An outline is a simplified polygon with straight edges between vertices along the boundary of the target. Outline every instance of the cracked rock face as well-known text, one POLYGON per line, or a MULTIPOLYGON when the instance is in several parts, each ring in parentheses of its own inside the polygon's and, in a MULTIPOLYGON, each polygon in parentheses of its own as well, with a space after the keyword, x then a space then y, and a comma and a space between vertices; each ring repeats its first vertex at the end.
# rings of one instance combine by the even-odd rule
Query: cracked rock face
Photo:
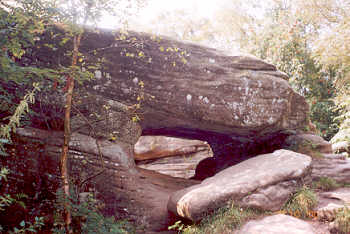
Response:
POLYGON ((308 156, 285 150, 278 150, 273 153, 258 156, 226 169, 212 177, 204 180, 201 184, 190 187, 175 193, 169 198, 168 209, 172 212, 180 216, 194 221, 198 221, 207 213, 222 206, 226 203, 232 200, 236 201, 243 206, 251 206, 262 209, 275 211, 279 210, 289 197, 290 193, 295 191, 300 183, 310 172, 311 158, 308 156))

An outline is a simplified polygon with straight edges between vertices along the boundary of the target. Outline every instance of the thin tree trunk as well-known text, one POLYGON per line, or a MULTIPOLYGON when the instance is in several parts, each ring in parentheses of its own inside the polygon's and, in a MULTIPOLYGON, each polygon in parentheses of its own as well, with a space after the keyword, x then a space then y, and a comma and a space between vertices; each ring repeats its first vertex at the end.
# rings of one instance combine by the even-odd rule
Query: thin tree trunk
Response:
MULTIPOLYGON (((74 87, 74 74, 70 74, 67 78, 67 90, 65 110, 64 129, 64 142, 62 150, 61 160, 60 164, 61 168, 61 174, 63 185, 63 189, 66 199, 69 199, 70 195, 69 177, 68 174, 67 164, 69 148, 69 144, 71 135, 71 129, 70 120, 71 114, 72 102, 74 87)), ((66 233, 72 233, 71 226, 72 219, 71 214, 69 207, 69 205, 66 201, 64 204, 64 217, 66 233)), ((74 36, 74 46, 72 62, 72 68, 77 65, 78 51, 80 44, 81 34, 74 36)))

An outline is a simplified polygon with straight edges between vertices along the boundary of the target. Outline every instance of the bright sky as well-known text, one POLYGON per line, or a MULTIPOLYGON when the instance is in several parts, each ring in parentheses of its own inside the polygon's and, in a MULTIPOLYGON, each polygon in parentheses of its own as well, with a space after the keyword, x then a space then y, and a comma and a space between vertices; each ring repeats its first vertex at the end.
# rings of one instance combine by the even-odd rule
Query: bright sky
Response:
MULTIPOLYGON (((179 10, 180 9, 191 10, 193 16, 198 18, 207 17, 211 17, 214 13, 227 4, 228 0, 213 1, 215 0, 149 0, 147 4, 148 4, 146 8, 141 10, 138 16, 137 16, 130 20, 135 20, 145 22, 149 21, 158 15, 165 11, 179 10)), ((118 27, 118 24, 114 17, 108 16, 109 17, 104 17, 100 25, 100 27, 110 28, 114 28, 118 27)))

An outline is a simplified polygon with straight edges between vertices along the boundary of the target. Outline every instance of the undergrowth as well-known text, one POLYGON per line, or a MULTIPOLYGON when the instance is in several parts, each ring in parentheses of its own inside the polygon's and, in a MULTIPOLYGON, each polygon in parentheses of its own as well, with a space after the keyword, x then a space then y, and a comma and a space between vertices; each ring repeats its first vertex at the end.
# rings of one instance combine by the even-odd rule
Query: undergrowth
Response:
POLYGON ((168 228, 178 230, 178 233, 189 234, 211 234, 218 233, 223 234, 228 233, 232 233, 232 230, 239 229, 243 224, 249 220, 257 218, 263 216, 267 212, 251 208, 242 208, 232 202, 227 207, 221 208, 216 211, 211 215, 208 216, 203 219, 198 224, 186 225, 178 221, 173 225, 168 228))
POLYGON ((316 194, 310 189, 307 187, 303 187, 300 189, 291 196, 285 204, 282 210, 284 212, 283 213, 299 218, 305 219, 310 218, 314 218, 316 214, 312 209, 316 206, 318 202, 316 194))
POLYGON ((74 231, 74 233, 97 234, 108 234, 106 233, 115 234, 129 234, 135 232, 134 228, 126 221, 118 221, 113 217, 105 217, 100 210, 104 205, 101 201, 99 201, 94 197, 92 193, 82 200, 81 197, 79 200, 79 195, 72 190, 70 199, 66 199, 62 191, 57 192, 56 211, 54 217, 54 226, 53 233, 65 233, 64 222, 62 218, 63 204, 69 203, 70 210, 72 217, 72 228, 74 231))
POLYGON ((327 177, 320 177, 318 181, 314 181, 312 184, 312 187, 315 189, 319 189, 324 191, 328 191, 336 189, 342 186, 336 182, 333 178, 327 177))
POLYGON ((347 207, 345 207, 339 211, 336 216, 335 223, 338 230, 336 231, 340 234, 346 234, 350 233, 350 209, 347 207))

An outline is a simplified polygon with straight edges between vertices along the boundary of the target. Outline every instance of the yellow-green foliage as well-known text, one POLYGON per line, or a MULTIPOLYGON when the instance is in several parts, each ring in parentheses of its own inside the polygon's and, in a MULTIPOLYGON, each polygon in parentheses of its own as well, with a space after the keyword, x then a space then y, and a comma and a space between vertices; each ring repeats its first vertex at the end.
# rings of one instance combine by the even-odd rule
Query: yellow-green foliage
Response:
POLYGON ((242 225, 244 223, 251 219, 253 219, 263 215, 262 211, 256 209, 250 208, 245 209, 238 206, 232 203, 230 205, 224 208, 219 209, 213 214, 203 219, 200 223, 185 227, 182 231, 185 234, 207 234, 222 233, 220 234, 227 233, 231 233, 232 230, 240 228, 242 225))
POLYGON ((285 204, 283 209, 284 213, 294 216, 298 218, 313 218, 315 213, 311 210, 317 205, 317 197, 315 193, 307 187, 304 187, 291 196, 289 200, 285 204))
POLYGON ((317 181, 313 182, 313 188, 318 189, 320 189, 324 191, 328 191, 333 190, 340 187, 341 185, 336 182, 333 178, 326 177, 322 177, 317 181))
POLYGON ((350 209, 347 207, 346 207, 337 213, 335 221, 338 232, 336 233, 344 234, 342 233, 346 234, 350 233, 350 209))

